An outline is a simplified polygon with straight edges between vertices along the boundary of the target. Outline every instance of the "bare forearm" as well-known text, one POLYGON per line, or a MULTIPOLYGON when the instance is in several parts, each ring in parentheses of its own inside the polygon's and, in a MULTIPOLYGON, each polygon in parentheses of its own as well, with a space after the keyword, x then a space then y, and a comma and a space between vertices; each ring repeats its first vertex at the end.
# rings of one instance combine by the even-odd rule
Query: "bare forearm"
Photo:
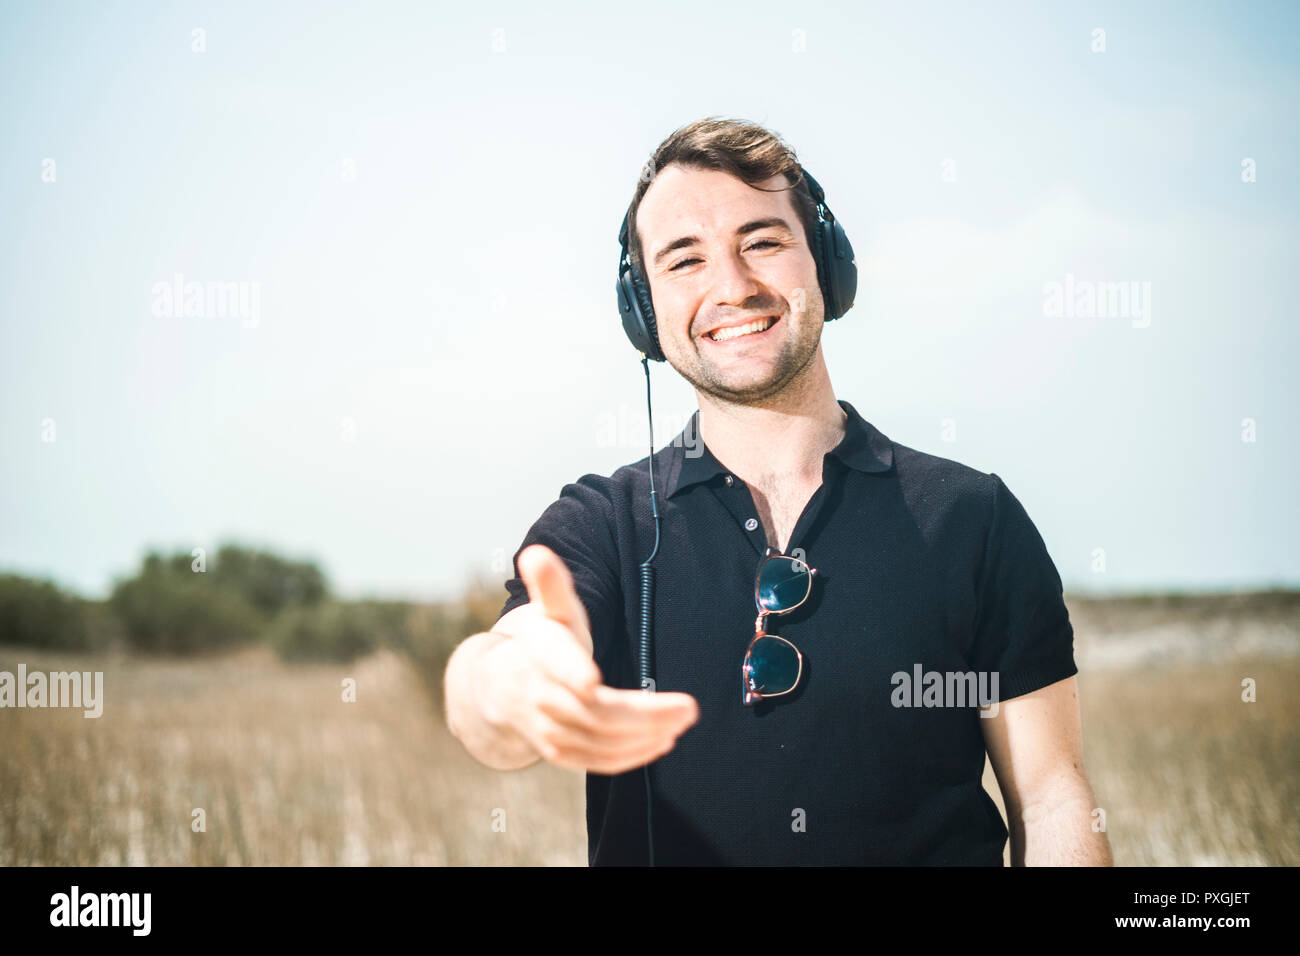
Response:
POLYGON ((1093 829, 1104 817, 1093 813, 1097 809, 1094 793, 1085 779, 1079 779, 1062 784, 1053 794, 1008 815, 1012 866, 1112 866, 1113 860, 1105 830, 1093 829))
POLYGON ((447 724, 452 733, 475 759, 493 769, 508 770, 523 768, 537 762, 539 755, 520 735, 489 720, 484 709, 489 693, 494 692, 490 653, 500 642, 511 640, 509 636, 490 631, 468 637, 458 645, 448 662, 444 675, 444 695, 447 724))

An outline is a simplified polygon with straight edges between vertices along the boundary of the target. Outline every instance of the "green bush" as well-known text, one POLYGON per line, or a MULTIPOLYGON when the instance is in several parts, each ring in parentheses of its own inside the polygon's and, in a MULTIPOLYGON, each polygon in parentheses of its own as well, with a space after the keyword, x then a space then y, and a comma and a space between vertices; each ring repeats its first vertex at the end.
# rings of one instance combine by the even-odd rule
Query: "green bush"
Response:
POLYGON ((82 650, 92 646, 91 633, 84 605, 80 598, 65 592, 52 582, 27 578, 12 574, 2 574, 0 578, 0 644, 24 645, 52 649, 82 650))
POLYGON ((287 661, 314 660, 336 662, 348 662, 373 651, 382 645, 393 646, 397 641, 407 605, 395 602, 341 602, 329 601, 314 606, 294 608, 283 613, 272 628, 270 642, 280 656, 287 661))
POLYGON ((313 563, 289 561, 267 552, 257 551, 231 544, 220 546, 213 566, 208 572, 218 586, 238 592, 253 607, 267 616, 274 616, 287 607, 318 604, 326 598, 328 588, 323 574, 313 563))
POLYGON ((122 623, 127 641, 133 648, 150 652, 186 654, 225 648, 256 639, 266 627, 266 620, 241 594, 221 586, 206 574, 192 572, 187 562, 183 571, 151 554, 139 576, 117 584, 109 600, 110 607, 122 623))
POLYGON ((0 574, 0 643, 73 650, 99 649, 118 644, 149 653, 188 654, 222 650, 255 640, 265 640, 284 660, 348 662, 386 645, 409 656, 436 695, 440 691, 443 668, 454 647, 466 637, 491 627, 505 595, 496 579, 475 578, 459 601, 431 604, 384 601, 343 602, 330 599, 326 577, 311 562, 296 562, 236 545, 225 544, 202 572, 195 570, 191 552, 147 553, 134 577, 117 582, 108 601, 84 601, 48 582, 0 574))
POLYGON ((265 637, 276 618, 288 609, 314 607, 324 600, 329 590, 323 574, 313 563, 289 561, 270 553, 225 543, 202 570, 196 569, 193 554, 181 551, 166 556, 154 550, 146 555, 136 576, 116 584, 108 605, 119 620, 126 643, 137 649, 152 652, 185 654, 225 648, 265 637))

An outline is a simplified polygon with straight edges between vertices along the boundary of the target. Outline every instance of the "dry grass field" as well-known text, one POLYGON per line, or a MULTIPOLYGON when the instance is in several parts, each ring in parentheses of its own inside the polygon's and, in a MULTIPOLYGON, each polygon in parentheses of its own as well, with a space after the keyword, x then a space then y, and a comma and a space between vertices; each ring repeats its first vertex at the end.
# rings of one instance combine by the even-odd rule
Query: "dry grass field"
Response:
MULTIPOLYGON (((259 649, 199 661, 40 653, 24 648, 0 648, 0 670, 103 670, 105 711, 98 720, 67 710, 0 709, 0 865, 585 865, 583 777, 548 765, 499 774, 474 763, 444 728, 430 667, 385 650, 353 665, 287 665, 259 649), (343 702, 341 687, 347 677, 356 680, 356 702, 343 702), (192 830, 195 808, 204 810, 205 830, 192 830)), ((1300 830, 1293 811, 1300 799, 1300 598, 1295 594, 1249 599, 1203 598, 1186 601, 1071 601, 1084 720, 1086 765, 1103 809, 1117 864, 1300 865, 1300 830), (1257 680, 1257 702, 1240 700, 1245 676, 1257 680)), ((985 785, 1001 806, 991 771, 985 785)))

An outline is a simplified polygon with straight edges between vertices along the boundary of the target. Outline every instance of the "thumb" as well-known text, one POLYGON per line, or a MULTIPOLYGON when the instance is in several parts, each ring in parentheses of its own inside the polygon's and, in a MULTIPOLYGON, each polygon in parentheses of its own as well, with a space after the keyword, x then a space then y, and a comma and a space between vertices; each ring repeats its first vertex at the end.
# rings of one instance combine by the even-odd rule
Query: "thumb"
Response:
POLYGON ((545 616, 562 624, 576 633, 589 634, 590 628, 587 613, 576 591, 572 575, 564 561, 546 545, 535 544, 523 549, 518 558, 519 575, 526 587, 530 602, 536 604, 545 616))

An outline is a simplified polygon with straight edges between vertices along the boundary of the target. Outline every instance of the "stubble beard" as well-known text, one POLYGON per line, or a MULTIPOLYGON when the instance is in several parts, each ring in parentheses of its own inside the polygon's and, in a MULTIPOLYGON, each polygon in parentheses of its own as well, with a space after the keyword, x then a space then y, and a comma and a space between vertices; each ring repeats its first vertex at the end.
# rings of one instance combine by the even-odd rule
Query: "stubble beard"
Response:
POLYGON ((770 372, 758 380, 738 386, 700 352, 708 347, 693 340, 689 363, 675 369, 696 389, 724 404, 749 405, 761 404, 797 384, 811 366, 819 347, 821 322, 815 322, 806 312, 796 327, 788 314, 782 317, 780 325, 790 323, 796 334, 791 338, 789 330, 770 372))

